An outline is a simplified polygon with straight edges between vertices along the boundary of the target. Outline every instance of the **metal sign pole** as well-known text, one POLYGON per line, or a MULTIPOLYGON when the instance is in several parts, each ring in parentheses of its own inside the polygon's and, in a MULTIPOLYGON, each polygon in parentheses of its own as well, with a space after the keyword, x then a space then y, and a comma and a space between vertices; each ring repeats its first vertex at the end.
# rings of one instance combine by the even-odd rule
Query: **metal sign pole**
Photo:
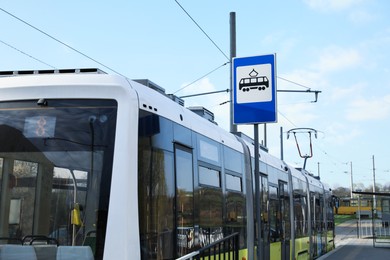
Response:
POLYGON ((261 209, 260 190, 260 186, 259 165, 259 141, 258 128, 258 124, 254 124, 254 158, 254 167, 255 189, 255 198, 256 212, 257 234, 258 241, 256 253, 257 257, 258 260, 261 259, 261 251, 263 247, 263 240, 261 236, 261 209))

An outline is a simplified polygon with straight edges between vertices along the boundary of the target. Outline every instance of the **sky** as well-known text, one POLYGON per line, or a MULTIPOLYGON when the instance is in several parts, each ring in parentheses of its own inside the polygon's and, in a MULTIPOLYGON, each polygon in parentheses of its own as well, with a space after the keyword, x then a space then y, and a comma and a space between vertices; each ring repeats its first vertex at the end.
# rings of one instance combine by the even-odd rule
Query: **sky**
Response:
MULTIPOLYGON (((149 79, 164 88, 167 92, 179 96, 230 89, 230 12, 236 12, 236 57, 245 57, 276 53, 277 90, 320 91, 317 103, 313 93, 290 93, 278 92, 277 97, 277 123, 267 123, 266 138, 263 125, 259 126, 259 135, 262 143, 267 145, 270 154, 280 158, 282 140, 284 161, 294 166, 302 168, 304 161, 299 155, 293 133, 286 137, 289 130, 297 128, 311 128, 317 130, 317 138, 312 134, 312 157, 307 160, 305 168, 333 187, 351 187, 351 169, 355 189, 372 185, 375 171, 376 185, 390 184, 390 76, 390 2, 386 0, 277 0, 273 1, 249 0, 216 0, 96 1, 3 0, 0 4, 0 71, 62 68, 99 68, 111 74, 120 74, 132 79, 149 79)), ((185 99, 185 106, 202 106, 213 112, 218 125, 229 131, 229 92, 185 99)), ((302 155, 310 155, 309 133, 303 130, 296 133, 302 155)), ((253 125, 239 125, 238 129, 253 138, 253 125)))

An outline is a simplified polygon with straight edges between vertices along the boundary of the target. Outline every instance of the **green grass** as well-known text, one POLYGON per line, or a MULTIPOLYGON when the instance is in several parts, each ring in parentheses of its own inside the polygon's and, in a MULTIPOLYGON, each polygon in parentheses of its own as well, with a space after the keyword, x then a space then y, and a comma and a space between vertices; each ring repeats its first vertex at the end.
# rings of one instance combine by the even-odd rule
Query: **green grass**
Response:
POLYGON ((344 222, 352 219, 356 219, 355 215, 334 215, 334 219, 335 223, 336 226, 344 222))

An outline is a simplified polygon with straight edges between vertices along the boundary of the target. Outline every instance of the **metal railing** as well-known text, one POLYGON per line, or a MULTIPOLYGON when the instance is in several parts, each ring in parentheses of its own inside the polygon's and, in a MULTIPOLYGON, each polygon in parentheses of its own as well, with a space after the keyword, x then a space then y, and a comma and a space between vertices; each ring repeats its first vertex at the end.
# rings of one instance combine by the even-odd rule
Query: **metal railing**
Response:
POLYGON ((389 223, 387 222, 383 222, 383 221, 379 219, 374 219, 376 220, 365 220, 357 221, 358 237, 361 238, 373 238, 371 237, 382 238, 380 237, 390 238, 390 230, 389 223))
POLYGON ((176 259, 177 260, 192 260, 194 259, 199 260, 203 259, 226 260, 239 260, 239 233, 237 232, 225 237, 222 239, 212 243, 198 250, 176 259))

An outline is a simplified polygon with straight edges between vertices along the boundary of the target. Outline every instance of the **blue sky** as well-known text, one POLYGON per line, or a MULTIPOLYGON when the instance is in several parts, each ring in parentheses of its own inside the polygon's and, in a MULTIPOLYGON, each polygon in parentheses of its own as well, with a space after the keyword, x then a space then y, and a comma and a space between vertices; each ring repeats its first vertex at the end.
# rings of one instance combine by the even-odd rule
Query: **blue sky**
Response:
MULTIPOLYGON (((0 23, 2 27, 0 38, 0 70, 98 67, 109 73, 114 72, 71 50, 6 13, 10 13, 116 71, 132 79, 147 78, 165 88, 167 93, 175 93, 179 96, 229 88, 229 64, 224 66, 230 53, 229 30, 229 12, 236 12, 237 34, 237 57, 277 53, 277 89, 303 90, 309 89, 322 91, 317 103, 312 103, 315 94, 278 93, 278 122, 267 126, 267 143, 271 154, 280 157, 280 127, 283 127, 284 157, 287 162, 301 167, 304 161, 299 157, 293 136, 288 139, 286 133, 289 129, 302 127, 315 128, 318 132, 318 138, 313 140, 313 157, 307 161, 306 168, 317 175, 319 166, 321 178, 333 187, 341 186, 350 187, 350 162, 352 162, 354 183, 368 186, 373 184, 373 154, 375 158, 376 184, 390 183, 389 121, 390 117, 390 2, 386 0, 360 0, 230 1, 182 0, 178 1, 223 52, 217 49, 174 0, 158 1, 32 1, 5 0, 0 3, 0 23), (180 89, 217 68, 217 70, 186 88, 180 89)), ((224 93, 196 98, 186 98, 186 106, 204 106, 213 112, 220 126, 229 130, 229 105, 224 102, 229 100, 229 94, 224 93)), ((298 134, 302 152, 308 154, 308 134, 298 134)), ((252 136, 254 127, 239 125, 238 129, 252 136)), ((263 128, 260 126, 260 138, 263 139, 263 128)))

